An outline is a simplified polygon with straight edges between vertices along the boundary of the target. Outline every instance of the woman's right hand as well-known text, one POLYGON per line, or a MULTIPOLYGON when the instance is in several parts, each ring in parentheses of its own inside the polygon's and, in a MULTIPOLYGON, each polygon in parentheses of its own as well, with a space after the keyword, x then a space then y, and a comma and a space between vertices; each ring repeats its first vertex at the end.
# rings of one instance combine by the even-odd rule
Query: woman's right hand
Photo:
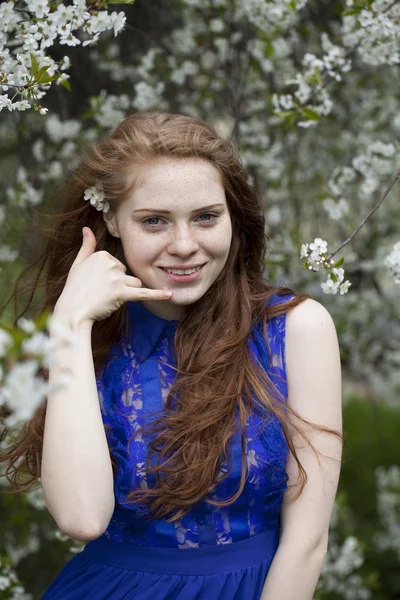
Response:
POLYGON ((56 304, 54 312, 58 314, 68 315, 79 322, 88 321, 94 322, 105 319, 128 301, 157 300, 165 300, 171 298, 171 293, 166 290, 141 288, 142 283, 138 278, 126 275, 126 266, 105 250, 96 252, 96 237, 90 228, 86 227, 86 236, 78 253, 70 269, 65 286, 56 304))

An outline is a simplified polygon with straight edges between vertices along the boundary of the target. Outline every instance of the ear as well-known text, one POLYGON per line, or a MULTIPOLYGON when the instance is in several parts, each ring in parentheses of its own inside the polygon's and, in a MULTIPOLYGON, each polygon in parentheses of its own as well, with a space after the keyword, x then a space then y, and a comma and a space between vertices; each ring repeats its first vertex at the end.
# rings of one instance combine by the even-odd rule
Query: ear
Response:
POLYGON ((106 213, 101 213, 103 214, 103 218, 106 224, 106 226, 110 234, 115 237, 120 238, 120 237, 116 215, 110 210, 106 213))

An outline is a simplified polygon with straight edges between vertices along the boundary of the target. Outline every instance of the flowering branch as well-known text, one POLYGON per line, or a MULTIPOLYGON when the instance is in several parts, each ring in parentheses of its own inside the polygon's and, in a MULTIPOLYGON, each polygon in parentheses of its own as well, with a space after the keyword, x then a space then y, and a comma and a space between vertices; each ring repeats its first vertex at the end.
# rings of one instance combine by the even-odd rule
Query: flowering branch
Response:
MULTIPOLYGON (((26 98, 36 100, 44 96, 54 81, 70 90, 67 73, 60 73, 70 68, 70 61, 66 55, 59 64, 48 55, 47 50, 57 42, 62 45, 75 46, 80 44, 84 47, 96 43, 101 33, 110 30, 114 30, 114 38, 124 28, 126 19, 124 12, 113 12, 109 14, 100 8, 107 8, 108 4, 113 4, 115 0, 86 1, 74 0, 72 4, 66 5, 62 2, 51 4, 46 0, 25 0, 26 8, 16 7, 12 0, 0 5, 0 31, 2 38, 0 45, 0 87, 7 91, 9 87, 18 89, 12 99, 6 95, 0 96, 0 113, 5 107, 10 111, 16 110, 23 111, 31 107, 26 98), (73 34, 79 29, 90 38, 83 42, 73 34), (28 15, 29 19, 19 19, 21 12, 28 15), (21 94, 22 100, 13 102, 17 94, 21 94), (16 82, 25 80, 25 83, 20 85, 16 82), (24 25, 28 20, 29 26, 24 25)), ((36 103, 33 108, 43 114, 48 111, 36 103)), ((121 0, 120 4, 132 4, 135 0, 121 0)))
MULTIPOLYGON (((300 254, 300 259, 305 259, 303 263, 303 268, 314 271, 319 271, 321 267, 328 271, 328 280, 320 285, 325 293, 336 294, 338 290, 342 294, 346 294, 352 283, 348 280, 344 281, 344 270, 342 266, 344 262, 344 257, 340 258, 336 263, 333 259, 333 256, 353 239, 358 232, 379 207, 388 195, 396 183, 400 178, 400 170, 398 170, 395 176, 392 180, 377 204, 367 215, 344 243, 339 246, 333 253, 327 255, 328 245, 326 241, 320 238, 316 238, 312 244, 302 244, 300 254)), ((400 242, 394 245, 392 253, 385 260, 385 265, 393 272, 395 284, 400 286, 400 242)))
MULTIPOLYGON (((295 78, 287 81, 286 85, 294 85, 298 88, 294 93, 284 94, 273 94, 272 100, 275 115, 289 124, 304 127, 309 127, 317 124, 321 117, 330 114, 333 103, 326 89, 332 79, 338 82, 342 81, 342 73, 348 73, 351 69, 351 57, 359 49, 362 58, 367 64, 376 65, 386 63, 386 59, 390 56, 390 64, 398 64, 399 60, 398 45, 398 21, 400 14, 398 8, 398 0, 394 1, 381 10, 376 10, 372 1, 368 9, 362 6, 352 8, 353 0, 348 0, 347 5, 352 7, 350 11, 344 10, 343 16, 341 45, 333 45, 325 32, 321 37, 323 53, 322 59, 308 52, 304 57, 302 63, 305 69, 303 73, 297 73, 295 78), (345 46, 351 46, 346 53, 345 46), (298 117, 303 120, 298 121, 298 117)), ((376 3, 380 9, 382 2, 376 3)))
POLYGON ((386 189, 383 195, 376 205, 364 218, 361 222, 359 226, 354 230, 347 240, 342 244, 332 253, 327 257, 328 261, 336 254, 346 245, 351 242, 351 241, 359 231, 365 224, 369 218, 373 215, 383 202, 386 198, 392 189, 400 178, 400 168, 386 189))

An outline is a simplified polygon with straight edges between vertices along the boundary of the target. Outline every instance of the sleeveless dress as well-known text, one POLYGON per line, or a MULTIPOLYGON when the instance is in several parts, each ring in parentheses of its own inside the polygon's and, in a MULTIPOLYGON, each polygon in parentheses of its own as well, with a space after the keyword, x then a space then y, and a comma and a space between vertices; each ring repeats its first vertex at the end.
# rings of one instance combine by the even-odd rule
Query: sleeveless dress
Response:
MULTIPOLYGON (((128 302, 128 314, 132 333, 113 346, 97 379, 97 385, 103 422, 111 426, 108 441, 119 467, 114 483, 115 509, 106 531, 98 538, 90 542, 63 567, 42 596, 42 600, 259 600, 266 577, 279 543, 280 509, 288 479, 285 467, 288 449, 279 420, 272 414, 260 432, 260 420, 255 412, 248 419, 246 425, 246 452, 248 476, 243 492, 235 502, 227 507, 217 507, 202 501, 180 520, 170 523, 165 520, 149 520, 144 506, 124 503, 124 499, 130 490, 155 485, 155 475, 147 476, 145 470, 148 440, 138 434, 127 444, 133 433, 145 422, 148 415, 162 409, 176 373, 168 364, 175 366, 173 351, 174 337, 178 321, 165 320, 149 312, 138 302, 128 302)), ((273 358, 270 362, 261 324, 253 328, 248 342, 253 360, 259 361, 282 396, 287 399, 285 360, 285 326, 286 314, 267 320, 267 334, 273 358)), ((211 499, 226 499, 238 490, 241 472, 240 430, 232 441, 229 451, 231 469, 227 477, 216 484, 211 499)), ((294 297, 274 295, 270 303, 282 303, 294 297)), ((222 461, 220 477, 228 473, 228 465, 222 461)))

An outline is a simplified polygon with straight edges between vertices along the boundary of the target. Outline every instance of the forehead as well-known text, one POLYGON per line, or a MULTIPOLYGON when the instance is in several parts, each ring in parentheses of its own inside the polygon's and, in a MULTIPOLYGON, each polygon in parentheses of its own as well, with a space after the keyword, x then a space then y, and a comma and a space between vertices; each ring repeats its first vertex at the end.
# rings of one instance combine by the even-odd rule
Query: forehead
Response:
POLYGON ((140 166, 137 173, 137 181, 131 197, 132 204, 137 205, 143 201, 163 198, 167 200, 173 198, 179 198, 189 201, 191 197, 198 198, 209 197, 210 194, 220 200, 224 195, 223 183, 219 172, 210 162, 203 159, 193 158, 176 160, 168 159, 155 161, 146 165, 140 166))

